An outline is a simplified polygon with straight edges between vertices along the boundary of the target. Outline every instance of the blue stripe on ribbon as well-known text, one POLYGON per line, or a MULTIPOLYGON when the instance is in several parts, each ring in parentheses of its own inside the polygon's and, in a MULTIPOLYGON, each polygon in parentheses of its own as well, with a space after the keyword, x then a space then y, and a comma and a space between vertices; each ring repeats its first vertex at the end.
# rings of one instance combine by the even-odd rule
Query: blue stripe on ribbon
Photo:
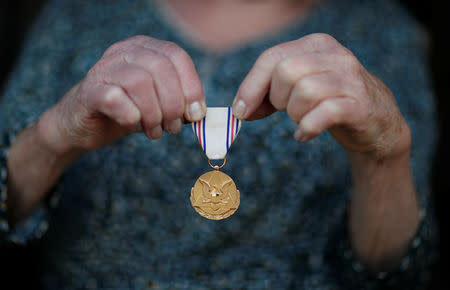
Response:
POLYGON ((205 130, 205 126, 206 120, 205 122, 206 115, 203 119, 203 141, 204 149, 203 147, 205 154, 206 152, 206 145, 205 130))
POLYGON ((238 132, 239 123, 239 119, 236 118, 236 124, 235 137, 234 137, 236 140, 236 136, 238 132))
POLYGON ((228 152, 229 144, 229 133, 230 127, 229 129, 230 125, 230 112, 231 110, 229 106, 228 108, 228 112, 227 127, 226 143, 226 149, 228 152))

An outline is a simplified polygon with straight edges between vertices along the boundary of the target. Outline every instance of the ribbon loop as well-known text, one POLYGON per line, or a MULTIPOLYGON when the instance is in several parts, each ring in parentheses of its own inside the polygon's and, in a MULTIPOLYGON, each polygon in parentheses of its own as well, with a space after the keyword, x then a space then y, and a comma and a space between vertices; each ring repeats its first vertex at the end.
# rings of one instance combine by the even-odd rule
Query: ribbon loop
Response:
POLYGON ((224 159, 228 150, 238 134, 242 125, 242 121, 238 119, 233 115, 231 107, 209 107, 207 109, 206 116, 201 120, 192 124, 192 126, 194 133, 197 137, 202 148, 208 158, 212 160, 224 159))

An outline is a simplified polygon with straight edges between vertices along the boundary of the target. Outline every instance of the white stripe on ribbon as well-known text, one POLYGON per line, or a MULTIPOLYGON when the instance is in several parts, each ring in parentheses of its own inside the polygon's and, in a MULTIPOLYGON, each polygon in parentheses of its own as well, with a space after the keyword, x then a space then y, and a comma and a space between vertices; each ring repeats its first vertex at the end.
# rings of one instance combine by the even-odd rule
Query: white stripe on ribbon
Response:
POLYGON ((196 135, 203 150, 210 160, 224 159, 229 148, 236 138, 242 125, 242 121, 236 118, 232 113, 231 107, 208 107, 206 115, 202 120, 192 123, 192 127, 195 135, 196 135))

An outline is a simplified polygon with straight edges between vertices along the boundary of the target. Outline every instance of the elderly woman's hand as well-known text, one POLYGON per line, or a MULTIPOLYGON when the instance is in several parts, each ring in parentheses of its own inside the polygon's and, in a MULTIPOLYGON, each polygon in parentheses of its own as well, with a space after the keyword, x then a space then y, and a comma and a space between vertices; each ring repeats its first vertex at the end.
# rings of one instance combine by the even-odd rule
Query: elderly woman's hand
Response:
POLYGON ((171 133, 176 133, 181 130, 184 118, 190 121, 200 120, 204 116, 206 109, 203 90, 197 72, 189 55, 181 48, 173 43, 144 36, 137 36, 114 44, 106 50, 102 57, 89 71, 84 79, 78 84, 54 107, 45 113, 39 124, 43 133, 58 151, 64 151, 70 148, 80 148, 84 150, 90 150, 98 148, 110 143, 123 136, 138 131, 143 131, 149 138, 153 139, 161 137, 163 129, 171 133))
POLYGON ((374 270, 383 271, 394 268, 406 252, 419 223, 419 214, 417 198, 409 166, 409 155, 411 143, 411 136, 409 127, 399 111, 392 93, 381 81, 367 71, 352 53, 330 36, 325 34, 312 34, 295 41, 284 43, 269 49, 261 55, 239 89, 232 108, 238 118, 255 119, 264 117, 276 110, 286 110, 291 119, 298 124, 294 137, 300 141, 309 140, 327 129, 347 151, 352 170, 353 179, 352 196, 349 218, 349 228, 351 244, 357 257, 367 266, 374 270))
POLYGON ((398 109, 392 93, 381 81, 367 71, 352 53, 328 34, 312 34, 297 40, 281 44, 267 50, 258 59, 240 87, 233 104, 233 110, 238 118, 247 119, 261 118, 271 113, 276 109, 285 110, 293 121, 298 124, 294 137, 300 141, 309 140, 327 129, 350 154, 355 152, 378 159, 400 152, 408 152, 410 144, 410 132, 407 124, 398 109))

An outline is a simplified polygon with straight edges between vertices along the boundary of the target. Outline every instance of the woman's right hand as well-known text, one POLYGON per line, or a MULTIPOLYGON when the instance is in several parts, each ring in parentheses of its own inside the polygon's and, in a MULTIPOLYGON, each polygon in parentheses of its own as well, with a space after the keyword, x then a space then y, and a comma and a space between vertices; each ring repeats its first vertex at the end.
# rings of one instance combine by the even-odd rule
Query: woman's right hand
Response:
POLYGON ((206 110, 204 95, 200 80, 190 56, 181 48, 173 43, 144 36, 136 36, 114 44, 106 50, 102 57, 89 71, 83 80, 72 88, 56 105, 45 112, 38 123, 38 129, 51 147, 58 152, 67 152, 74 149, 86 151, 97 149, 131 133, 143 131, 149 139, 161 138, 163 130, 172 133, 178 133, 182 128, 183 120, 197 121, 204 117, 206 110))

